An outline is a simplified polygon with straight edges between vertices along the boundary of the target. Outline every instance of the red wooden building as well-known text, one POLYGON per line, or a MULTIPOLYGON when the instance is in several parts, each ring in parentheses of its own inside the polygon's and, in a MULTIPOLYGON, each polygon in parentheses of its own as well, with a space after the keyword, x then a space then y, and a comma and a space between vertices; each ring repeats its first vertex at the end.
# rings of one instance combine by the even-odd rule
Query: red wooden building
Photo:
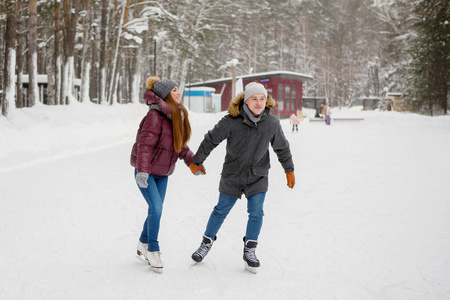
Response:
MULTIPOLYGON (((298 110, 302 110, 303 104, 303 95, 302 90, 303 86, 303 82, 314 79, 312 76, 286 71, 273 71, 275 72, 270 72, 251 74, 237 77, 237 80, 242 78, 243 83, 243 87, 250 82, 257 82, 264 85, 268 92, 277 102, 274 114, 279 117, 288 116, 298 110)), ((198 87, 203 86, 215 88, 215 94, 221 94, 221 110, 226 111, 231 100, 232 77, 219 79, 185 85, 187 90, 190 87, 198 87)))

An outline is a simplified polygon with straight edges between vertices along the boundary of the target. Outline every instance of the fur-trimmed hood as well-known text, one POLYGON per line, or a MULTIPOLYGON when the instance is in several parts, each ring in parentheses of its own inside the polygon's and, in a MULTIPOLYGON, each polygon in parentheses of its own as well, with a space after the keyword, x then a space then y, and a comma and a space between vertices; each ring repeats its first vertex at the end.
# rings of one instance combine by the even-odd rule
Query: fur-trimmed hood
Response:
MULTIPOLYGON (((231 101, 229 105, 228 110, 229 114, 233 117, 237 117, 240 113, 239 107, 241 102, 243 101, 245 96, 245 92, 242 92, 234 98, 231 101)), ((272 96, 268 95, 267 101, 266 104, 266 108, 270 109, 275 107, 276 103, 272 96)))
POLYGON ((149 106, 151 110, 152 109, 156 109, 160 111, 164 114, 169 118, 170 118, 171 113, 169 105, 162 99, 152 90, 147 90, 144 94, 143 101, 144 99, 145 104, 149 106))

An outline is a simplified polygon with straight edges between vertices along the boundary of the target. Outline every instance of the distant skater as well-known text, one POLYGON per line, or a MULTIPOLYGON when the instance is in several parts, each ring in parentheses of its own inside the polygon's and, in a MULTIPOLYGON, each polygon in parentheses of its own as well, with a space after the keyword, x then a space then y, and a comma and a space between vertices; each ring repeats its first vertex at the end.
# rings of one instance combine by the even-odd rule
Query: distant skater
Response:
POLYGON ((326 106, 325 112, 326 116, 326 124, 329 125, 331 124, 331 105, 329 104, 330 105, 326 106))
POLYGON ((290 122, 292 125, 292 132, 293 134, 294 130, 298 133, 298 125, 300 121, 298 117, 294 114, 293 113, 290 117, 290 122))

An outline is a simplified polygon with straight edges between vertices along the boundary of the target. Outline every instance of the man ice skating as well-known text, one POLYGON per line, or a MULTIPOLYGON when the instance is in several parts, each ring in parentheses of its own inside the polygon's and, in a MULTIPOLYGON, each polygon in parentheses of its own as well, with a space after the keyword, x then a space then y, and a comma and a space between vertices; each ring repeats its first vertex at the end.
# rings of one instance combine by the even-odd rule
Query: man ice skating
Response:
POLYGON ((206 134, 193 159, 193 163, 190 167, 193 174, 205 173, 202 165, 213 149, 219 145, 223 140, 227 140, 226 153, 219 186, 219 199, 211 214, 200 246, 192 255, 192 259, 197 262, 201 262, 208 253, 217 237, 217 233, 228 214, 238 199, 244 194, 247 199, 247 206, 249 215, 244 240, 244 253, 243 258, 247 269, 255 273, 260 264, 255 253, 264 215, 263 205, 268 187, 268 172, 270 167, 269 150, 269 144, 271 145, 286 174, 288 188, 293 188, 295 184, 294 165, 288 142, 284 135, 279 120, 269 113, 271 108, 275 107, 275 100, 267 94, 265 87, 261 83, 252 82, 245 86, 245 91, 232 100, 228 109, 229 114, 224 117, 206 134))

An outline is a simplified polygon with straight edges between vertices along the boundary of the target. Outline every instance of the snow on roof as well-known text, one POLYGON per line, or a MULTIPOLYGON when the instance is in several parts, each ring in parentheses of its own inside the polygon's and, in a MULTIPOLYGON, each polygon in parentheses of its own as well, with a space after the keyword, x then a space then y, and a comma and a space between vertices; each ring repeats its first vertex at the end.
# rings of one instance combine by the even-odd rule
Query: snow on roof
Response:
MULTIPOLYGON (((236 77, 236 79, 240 78, 244 79, 247 78, 262 77, 266 77, 278 75, 284 75, 288 76, 299 77, 303 80, 313 80, 312 76, 295 72, 287 71, 273 71, 269 72, 266 72, 250 74, 239 76, 236 77)), ((204 84, 221 83, 219 82, 231 81, 233 77, 225 77, 227 78, 222 78, 218 79, 205 81, 196 83, 188 84, 185 86, 196 86, 204 84)))
MULTIPOLYGON (((48 75, 46 74, 37 74, 36 81, 38 83, 48 83, 48 75)), ((73 84, 76 86, 81 86, 81 79, 79 78, 73 78, 73 84)), ((27 74, 23 74, 22 77, 22 82, 24 83, 28 83, 29 81, 29 75, 27 74)), ((17 82, 17 76, 15 76, 15 82, 17 82)))
POLYGON ((214 93, 215 89, 215 88, 210 87, 206 87, 201 86, 197 87, 190 87, 189 89, 192 91, 213 91, 214 93))
MULTIPOLYGON (((47 83, 48 81, 48 76, 45 74, 37 74, 36 81, 38 83, 47 83)), ((24 83, 28 83, 29 81, 29 75, 27 74, 23 74, 22 77, 22 82, 24 83)), ((17 82, 17 78, 15 75, 15 79, 17 82)))
POLYGON ((403 93, 401 92, 389 92, 385 95, 388 97, 390 96, 395 97, 402 97, 403 95, 403 93))

